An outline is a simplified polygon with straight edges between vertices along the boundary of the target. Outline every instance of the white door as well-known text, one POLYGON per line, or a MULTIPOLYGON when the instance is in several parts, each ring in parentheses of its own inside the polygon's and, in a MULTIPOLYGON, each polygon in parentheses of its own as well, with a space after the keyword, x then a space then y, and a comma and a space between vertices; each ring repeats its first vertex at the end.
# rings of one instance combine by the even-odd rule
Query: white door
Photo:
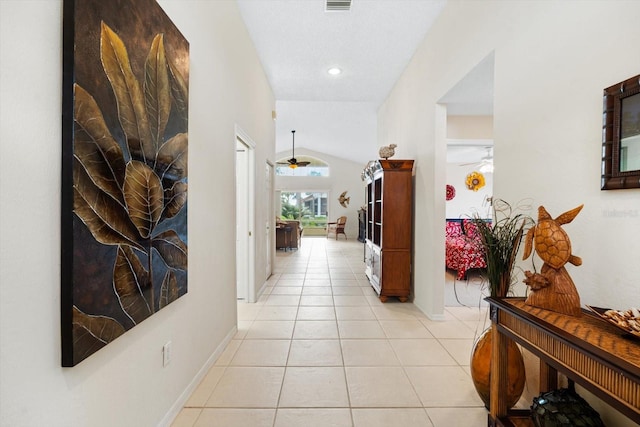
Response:
POLYGON ((235 145, 236 149, 236 274, 237 298, 252 303, 256 301, 255 278, 255 186, 256 175, 255 170, 255 149, 256 143, 236 125, 235 133, 236 137, 235 145))
POLYGON ((265 169, 265 193, 266 201, 265 205, 268 213, 267 215, 265 231, 266 235, 265 243, 266 269, 266 278, 270 277, 272 273, 272 265, 273 249, 274 245, 273 240, 273 231, 272 224, 274 223, 273 196, 273 187, 272 183, 273 179, 273 165, 267 163, 265 169))
POLYGON ((238 299, 246 300, 247 298, 249 284, 248 279, 248 272, 249 268, 248 259, 248 197, 248 147, 238 139, 236 141, 236 273, 237 295, 238 299))

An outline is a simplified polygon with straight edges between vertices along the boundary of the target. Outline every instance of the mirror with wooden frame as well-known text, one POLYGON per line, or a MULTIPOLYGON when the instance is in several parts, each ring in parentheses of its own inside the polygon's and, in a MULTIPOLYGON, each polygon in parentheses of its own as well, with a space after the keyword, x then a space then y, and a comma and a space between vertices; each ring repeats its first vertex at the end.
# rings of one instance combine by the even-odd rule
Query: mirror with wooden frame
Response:
POLYGON ((601 190, 640 188, 640 74, 631 78, 604 89, 603 106, 603 132, 602 155, 601 190))

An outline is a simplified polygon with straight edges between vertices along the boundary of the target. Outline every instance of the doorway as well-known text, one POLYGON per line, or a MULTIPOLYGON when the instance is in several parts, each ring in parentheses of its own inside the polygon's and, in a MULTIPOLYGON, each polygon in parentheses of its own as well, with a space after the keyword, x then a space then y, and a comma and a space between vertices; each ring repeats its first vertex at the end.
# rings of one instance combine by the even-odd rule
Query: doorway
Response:
POLYGON ((254 201, 255 191, 255 155, 254 150, 255 144, 236 127, 236 135, 235 146, 236 150, 235 175, 236 197, 236 279, 237 299, 255 303, 255 254, 254 219, 255 205, 254 201))
POLYGON ((482 302, 482 280, 479 273, 484 267, 484 260, 477 250, 478 242, 469 244, 475 233, 468 233, 468 219, 474 217, 490 220, 492 215, 493 175, 493 99, 494 77, 494 53, 492 52, 474 67, 439 100, 440 108, 436 119, 440 130, 438 144, 442 147, 446 147, 444 176, 447 180, 440 185, 446 188, 445 216, 440 224, 445 228, 445 251, 444 306, 476 306, 482 302))

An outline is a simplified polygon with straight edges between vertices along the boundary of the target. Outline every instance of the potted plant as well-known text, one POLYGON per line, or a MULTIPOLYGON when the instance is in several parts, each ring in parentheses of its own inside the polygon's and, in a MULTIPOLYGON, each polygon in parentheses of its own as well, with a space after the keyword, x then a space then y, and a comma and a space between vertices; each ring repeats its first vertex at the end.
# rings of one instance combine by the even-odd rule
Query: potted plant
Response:
MULTIPOLYGON (((517 254, 526 229, 533 224, 533 220, 528 216, 522 213, 514 213, 514 209, 506 202, 498 199, 493 201, 493 224, 475 215, 471 220, 480 238, 487 266, 483 274, 491 297, 505 297, 511 294, 513 285, 516 280, 513 274, 517 254)), ((487 407, 490 403, 490 373, 492 338, 491 328, 487 328, 480 336, 474 346, 471 356, 471 373, 475 388, 487 407)), ((520 349, 513 341, 509 341, 508 357, 509 361, 508 377, 508 406, 512 407, 519 399, 523 391, 526 378, 523 359, 520 349)))

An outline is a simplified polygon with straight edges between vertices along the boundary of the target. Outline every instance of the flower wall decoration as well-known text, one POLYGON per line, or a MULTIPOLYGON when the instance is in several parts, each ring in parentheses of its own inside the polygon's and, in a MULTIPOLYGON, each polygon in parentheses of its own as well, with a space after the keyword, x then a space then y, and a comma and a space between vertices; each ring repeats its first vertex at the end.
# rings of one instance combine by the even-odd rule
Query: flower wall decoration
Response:
POLYGON ((446 187, 446 200, 448 201, 452 200, 455 196, 456 194, 455 187, 451 185, 447 184, 446 187))
POLYGON ((468 174, 465 181, 466 185, 469 190, 476 191, 485 186, 485 179, 482 173, 475 171, 468 174))

